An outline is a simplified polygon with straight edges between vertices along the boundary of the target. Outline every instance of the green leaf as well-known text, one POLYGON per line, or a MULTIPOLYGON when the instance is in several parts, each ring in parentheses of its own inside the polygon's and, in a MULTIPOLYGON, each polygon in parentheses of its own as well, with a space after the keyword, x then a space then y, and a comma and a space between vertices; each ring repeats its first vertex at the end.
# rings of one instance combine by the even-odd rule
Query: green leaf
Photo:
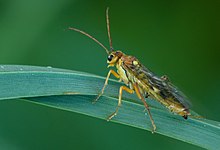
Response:
MULTIPOLYGON (((91 74, 61 69, 56 69, 49 67, 18 66, 8 65, 0 65, 0 100, 15 99, 22 98, 27 101, 59 109, 61 109, 79 113, 98 118, 104 119, 114 111, 117 105, 118 89, 123 84, 113 80, 110 80, 109 84, 104 94, 97 103, 93 104, 91 103, 104 84, 104 78, 91 74)), ((218 149, 220 146, 220 122, 218 122, 206 119, 200 119, 190 118, 185 120, 180 116, 171 113, 155 101, 147 99, 147 101, 151 106, 150 108, 157 127, 156 133, 164 135, 183 141, 208 149, 218 149)), ((144 107, 136 97, 135 94, 131 95, 124 93, 122 106, 119 111, 118 115, 111 120, 111 121, 151 131, 152 127, 147 113, 143 113, 144 107)))

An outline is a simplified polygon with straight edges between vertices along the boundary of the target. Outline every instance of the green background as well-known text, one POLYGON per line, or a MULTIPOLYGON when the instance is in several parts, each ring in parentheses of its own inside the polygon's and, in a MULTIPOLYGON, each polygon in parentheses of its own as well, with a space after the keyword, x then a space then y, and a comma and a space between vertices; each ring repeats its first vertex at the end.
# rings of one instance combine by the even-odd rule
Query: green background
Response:
MULTIPOLYGON (((0 64, 17 64, 47 66, 83 71, 103 76, 106 76, 108 70, 106 67, 106 53, 102 48, 90 39, 73 31, 68 31, 67 28, 71 26, 79 28, 93 35, 108 47, 108 42, 106 29, 105 14, 106 7, 110 6, 110 17, 113 48, 121 50, 125 53, 135 56, 147 67, 159 75, 165 74, 190 98, 193 105, 193 110, 197 112, 206 118, 219 121, 220 119, 219 99, 220 71, 220 55, 219 51, 220 43, 219 39, 220 31, 220 1, 205 1, 201 0, 189 1, 160 0, 152 1, 133 1, 63 0, 0 0, 0 64)), ((60 149, 120 149, 124 150, 143 149, 200 149, 198 147, 163 136, 138 129, 93 118, 75 113, 57 110, 18 100, 0 101, 0 150, 60 149)))

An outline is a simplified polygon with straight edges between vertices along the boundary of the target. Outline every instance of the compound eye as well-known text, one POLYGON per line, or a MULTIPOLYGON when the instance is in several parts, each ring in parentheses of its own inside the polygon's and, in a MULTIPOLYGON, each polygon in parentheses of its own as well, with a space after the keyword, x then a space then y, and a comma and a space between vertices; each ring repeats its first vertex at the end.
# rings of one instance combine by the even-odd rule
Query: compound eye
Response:
POLYGON ((109 55, 108 57, 108 61, 111 61, 114 56, 113 55, 109 55))

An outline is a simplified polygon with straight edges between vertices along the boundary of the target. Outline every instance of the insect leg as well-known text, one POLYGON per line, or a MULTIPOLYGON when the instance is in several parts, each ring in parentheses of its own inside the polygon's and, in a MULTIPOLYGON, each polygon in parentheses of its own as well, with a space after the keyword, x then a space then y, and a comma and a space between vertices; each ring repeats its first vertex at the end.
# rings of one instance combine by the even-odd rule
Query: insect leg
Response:
POLYGON ((149 115, 153 128, 152 134, 156 129, 156 126, 153 119, 148 105, 145 100, 143 96, 140 92, 140 91, 139 87, 137 83, 136 83, 132 86, 134 86, 134 89, 138 97, 143 103, 149 115))
POLYGON ((133 92, 135 91, 125 86, 121 86, 119 90, 119 94, 118 105, 115 112, 110 115, 107 119, 107 121, 111 120, 113 117, 117 115, 119 107, 121 106, 122 98, 122 94, 123 90, 131 94, 135 93, 133 92))
POLYGON ((120 76, 113 70, 111 70, 109 71, 107 76, 103 87, 101 91, 97 96, 95 100, 94 99, 93 103, 97 102, 101 95, 102 97, 102 93, 103 94, 106 87, 107 86, 110 75, 113 74, 116 78, 120 78, 120 76))

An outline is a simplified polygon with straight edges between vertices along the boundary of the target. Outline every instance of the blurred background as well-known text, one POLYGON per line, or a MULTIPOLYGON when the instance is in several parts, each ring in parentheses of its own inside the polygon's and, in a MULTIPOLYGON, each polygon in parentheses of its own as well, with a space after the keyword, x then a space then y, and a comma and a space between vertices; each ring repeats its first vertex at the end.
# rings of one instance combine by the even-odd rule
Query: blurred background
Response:
MULTIPOLYGON (((219 97, 220 91, 220 43, 219 39, 220 31, 220 1, 186 0, 187 1, 162 0, 151 1, 147 0, 125 1, 75 0, 7 0, 0 0, 0 64, 15 64, 45 66, 49 66, 87 72, 103 76, 107 75, 106 61, 107 57, 105 51, 97 44, 90 39, 76 32, 67 30, 69 26, 79 28, 91 34, 108 47, 108 43, 105 16, 105 11, 108 5, 110 9, 110 18, 113 47, 136 57, 147 67, 160 76, 166 74, 190 99, 193 104, 193 110, 209 119, 220 121, 219 97)), ((183 149, 193 150, 201 148, 157 134, 134 128, 74 113, 54 109, 18 100, 0 101, 0 149, 2 150, 75 149, 84 150, 82 149, 110 150, 119 148, 123 150, 144 149, 183 149)))

